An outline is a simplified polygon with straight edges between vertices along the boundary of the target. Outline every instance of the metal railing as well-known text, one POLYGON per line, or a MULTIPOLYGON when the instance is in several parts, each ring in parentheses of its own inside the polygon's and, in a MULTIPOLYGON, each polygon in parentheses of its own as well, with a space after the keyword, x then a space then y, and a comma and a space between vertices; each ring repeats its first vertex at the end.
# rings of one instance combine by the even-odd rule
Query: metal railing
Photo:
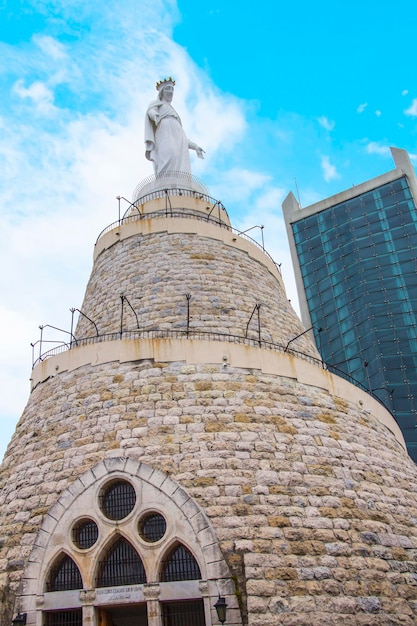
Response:
MULTIPOLYGON (((285 346, 275 343, 244 336, 231 334, 196 330, 191 329, 185 330, 175 330, 159 329, 151 328, 153 329, 129 330, 125 330, 122 332, 107 333, 80 339, 75 339, 71 346, 67 344, 54 347, 40 355, 33 363, 33 367, 51 357, 62 353, 74 348, 85 346, 108 341, 144 339, 150 340, 159 339, 188 339, 226 342, 264 348, 280 352, 285 352, 285 346)), ((319 359, 295 350, 287 350, 288 353, 298 356, 318 364, 322 363, 319 359)))
POLYGON ((214 207, 218 207, 228 216, 227 212, 222 202, 210 196, 203 191, 192 190, 186 187, 182 188, 169 188, 153 190, 146 194, 133 200, 128 208, 125 212, 124 217, 134 208, 138 211, 138 207, 146 203, 160 198, 179 197, 190 197, 199 199, 214 207))
POLYGON ((195 219, 201 221, 214 223, 218 226, 225 228, 228 230, 233 231, 232 227, 224 222, 220 221, 215 217, 208 217, 190 209, 176 207, 175 209, 163 210, 153 212, 144 214, 138 213, 128 215, 112 223, 103 229, 97 237, 96 244, 97 244, 101 237, 108 232, 109 232, 120 225, 132 222, 148 219, 166 218, 167 217, 179 219, 195 219))
POLYGON ((225 223, 220 221, 214 217, 201 215, 189 209, 183 209, 175 208, 167 214, 164 210, 145 214, 139 214, 130 215, 112 223, 102 230, 98 236, 96 241, 96 245, 102 236, 109 232, 118 226, 127 223, 144 219, 172 218, 179 219, 194 219, 200 221, 215 223, 218 226, 226 229, 236 236, 245 239, 252 244, 261 249, 266 256, 270 259, 280 275, 282 275, 281 268, 281 264, 278 264, 268 252, 263 245, 245 233, 234 228, 225 223))
POLYGON ((61 354, 77 347, 81 347, 109 341, 144 339, 148 340, 161 339, 184 339, 204 341, 214 341, 246 345, 250 347, 262 348, 294 356, 311 363, 325 370, 335 374, 346 380, 370 395, 396 418, 389 406, 361 382, 339 368, 311 355, 288 347, 288 345, 283 345, 261 339, 225 333, 202 331, 190 329, 184 330, 154 329, 128 330, 120 332, 108 333, 74 340, 71 345, 63 344, 47 351, 40 355, 32 364, 32 368, 51 357, 61 354))
POLYGON ((136 187, 133 193, 133 198, 135 202, 145 195, 144 192, 147 187, 154 187, 154 190, 158 190, 166 188, 175 188, 180 183, 189 190, 200 191, 208 195, 208 189, 201 179, 190 173, 177 170, 171 170, 165 172, 161 175, 156 176, 152 174, 143 179, 136 187))

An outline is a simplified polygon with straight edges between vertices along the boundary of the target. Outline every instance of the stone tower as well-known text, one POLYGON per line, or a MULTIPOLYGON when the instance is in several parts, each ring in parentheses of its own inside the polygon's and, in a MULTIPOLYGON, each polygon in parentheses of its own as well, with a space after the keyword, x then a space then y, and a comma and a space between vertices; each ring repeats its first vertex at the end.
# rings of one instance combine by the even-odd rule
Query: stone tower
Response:
POLYGON ((326 370, 286 298, 279 270, 264 249, 232 228, 223 206, 190 180, 175 186, 168 181, 143 188, 123 219, 102 231, 95 245, 93 269, 70 348, 45 354, 33 367, 30 398, 1 466, 1 625, 7 626, 16 615, 30 625, 209 626, 219 624, 214 604, 227 603, 226 626, 415 624, 417 615, 417 469, 406 453, 401 432, 390 414, 376 399, 326 370))

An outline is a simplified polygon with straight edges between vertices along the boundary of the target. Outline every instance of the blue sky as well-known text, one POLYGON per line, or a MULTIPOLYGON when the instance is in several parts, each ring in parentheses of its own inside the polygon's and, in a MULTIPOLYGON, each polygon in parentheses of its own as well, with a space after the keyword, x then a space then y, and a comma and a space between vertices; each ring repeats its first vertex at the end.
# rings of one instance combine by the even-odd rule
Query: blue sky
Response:
MULTIPOLYGON (((192 160, 193 171, 208 187, 212 195, 224 202, 235 227, 243 230, 263 223, 266 248, 282 266, 288 297, 297 304, 281 209, 282 199, 297 186, 303 207, 393 168, 388 146, 404 147, 417 163, 417 88, 415 34, 417 4, 409 0, 397 5, 383 0, 301 2, 229 0, 88 0, 0 0, 0 194, 2 217, 0 328, 2 392, 0 396, 0 457, 28 398, 32 342, 38 341, 40 323, 70 330, 70 307, 80 307, 92 264, 93 245, 99 231, 117 218, 117 194, 129 198, 138 183, 153 172, 143 153, 143 119, 147 104, 155 97, 155 81, 171 74, 177 81, 174 103, 188 136, 206 150, 205 161, 192 160)), ((64 335, 48 331, 50 341, 61 340, 64 335)))

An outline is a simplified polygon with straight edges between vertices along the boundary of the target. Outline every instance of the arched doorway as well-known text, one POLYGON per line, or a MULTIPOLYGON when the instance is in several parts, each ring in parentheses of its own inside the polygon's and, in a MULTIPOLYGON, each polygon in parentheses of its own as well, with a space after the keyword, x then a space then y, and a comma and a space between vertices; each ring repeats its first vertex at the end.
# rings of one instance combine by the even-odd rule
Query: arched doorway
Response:
POLYGON ((175 481, 148 466, 127 458, 113 459, 103 462, 75 481, 46 516, 40 532, 40 539, 27 568, 25 591, 21 598, 22 609, 26 612, 28 626, 152 626, 210 626, 219 623, 213 607, 220 593, 227 598, 229 626, 241 626, 241 619, 232 578, 217 543, 217 538, 204 512, 175 481))

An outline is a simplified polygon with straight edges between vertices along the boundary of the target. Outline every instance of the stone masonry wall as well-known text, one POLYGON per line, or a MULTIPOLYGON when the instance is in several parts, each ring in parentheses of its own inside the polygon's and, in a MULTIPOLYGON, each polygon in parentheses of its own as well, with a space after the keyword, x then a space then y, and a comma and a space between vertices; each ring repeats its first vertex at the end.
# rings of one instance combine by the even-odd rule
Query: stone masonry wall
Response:
MULTIPOLYGON (((247 253, 217 240, 193 234, 169 234, 164 232, 144 236, 139 235, 120 241, 100 254, 95 263, 81 310, 96 323, 100 334, 120 332, 121 322, 121 294, 125 295, 138 315, 140 328, 148 329, 185 330, 187 326, 187 293, 191 294, 190 307, 190 330, 245 336, 247 326, 256 304, 260 303, 261 339, 286 346, 289 340, 303 332, 303 328, 277 280, 264 265, 251 259, 247 253)), ((306 334, 292 343, 291 348, 318 358, 318 353, 306 334)), ((81 315, 75 334, 78 339, 95 335, 95 327, 81 315)), ((129 305, 125 303, 123 330, 137 330, 137 321, 129 305)), ((248 329, 248 337, 258 340, 258 319, 255 311, 248 329)))
POLYGON ((316 626, 325 624, 366 625, 415 624, 417 616, 417 468, 388 430, 354 403, 354 387, 350 404, 318 388, 300 384, 289 378, 280 378, 251 369, 236 369, 216 364, 200 366, 140 361, 121 365, 117 362, 62 373, 35 387, 6 454, 1 470, 0 518, 3 523, 0 558, 0 582, 15 592, 43 516, 75 478, 107 456, 132 456, 172 476, 205 509, 219 538, 219 545, 235 577, 239 596, 251 626, 316 626))

